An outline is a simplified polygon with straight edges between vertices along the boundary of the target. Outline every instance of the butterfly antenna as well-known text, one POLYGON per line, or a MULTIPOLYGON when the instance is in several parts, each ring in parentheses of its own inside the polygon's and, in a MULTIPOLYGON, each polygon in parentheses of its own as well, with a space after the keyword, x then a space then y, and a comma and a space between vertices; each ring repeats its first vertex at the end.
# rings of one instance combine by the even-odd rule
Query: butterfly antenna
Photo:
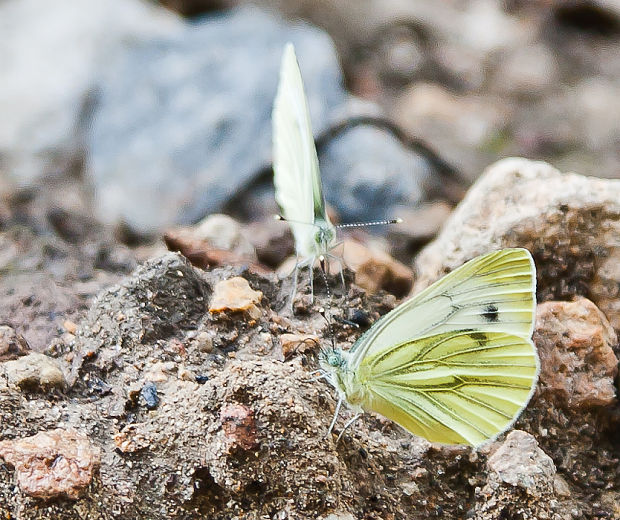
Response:
POLYGON ((327 297, 327 312, 323 311, 323 315, 326 320, 328 324, 329 335, 331 339, 332 346, 332 350, 336 350, 335 343, 335 333, 334 335, 331 307, 332 294, 329 286, 326 269, 327 266, 325 257, 322 254, 319 259, 320 270, 326 287, 327 297))
POLYGON ((400 218, 385 220, 366 222, 352 223, 341 224, 334 226, 339 229, 359 227, 365 227, 370 226, 381 225, 398 224, 403 222, 403 219, 400 218))
POLYGON ((298 221, 298 220, 289 219, 281 215, 277 214, 273 216, 275 220, 285 222, 304 225, 312 226, 316 226, 316 224, 314 223, 298 221))

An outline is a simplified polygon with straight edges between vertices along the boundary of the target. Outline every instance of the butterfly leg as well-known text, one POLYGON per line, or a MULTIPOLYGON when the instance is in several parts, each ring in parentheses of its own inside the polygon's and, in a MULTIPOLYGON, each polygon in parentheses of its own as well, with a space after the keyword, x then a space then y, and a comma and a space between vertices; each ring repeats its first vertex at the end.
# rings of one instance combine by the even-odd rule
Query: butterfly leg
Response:
POLYGON ((345 267, 341 257, 339 257, 335 255, 328 254, 327 257, 333 259, 338 262, 340 270, 340 276, 343 289, 343 291, 346 296, 346 286, 344 276, 344 267, 345 267))
POLYGON ((338 417, 339 413, 342 403, 342 398, 340 398, 337 403, 333 418, 326 434, 326 437, 329 436, 332 431, 338 417))
POLYGON ((350 426, 363 414, 359 413, 358 413, 346 423, 343 429, 338 436, 337 440, 336 441, 336 445, 338 444, 342 437, 345 432, 348 428, 350 426))
POLYGON ((313 287, 314 283, 314 270, 313 272, 315 262, 316 260, 316 256, 313 256, 310 261, 309 266, 309 281, 311 296, 311 303, 314 303, 314 291, 313 287))
POLYGON ((298 272, 300 268, 299 255, 296 258, 296 263, 292 273, 293 275, 293 283, 292 290, 289 301, 289 308, 292 315, 293 311, 294 298, 297 291, 298 279, 298 272))

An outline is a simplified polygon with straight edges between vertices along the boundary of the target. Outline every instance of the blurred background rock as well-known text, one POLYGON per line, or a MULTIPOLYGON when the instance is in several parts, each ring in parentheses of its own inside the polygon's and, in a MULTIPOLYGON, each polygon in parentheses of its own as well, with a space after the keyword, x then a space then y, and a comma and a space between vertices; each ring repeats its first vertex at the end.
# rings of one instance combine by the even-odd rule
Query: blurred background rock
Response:
POLYGON ((307 89, 328 201, 341 222, 408 215, 421 204, 440 199, 452 204, 489 163, 514 154, 547 160, 561 169, 605 177, 620 177, 620 4, 610 0, 411 1, 407 0, 170 0, 153 3, 139 0, 80 1, 6 0, 0 3, 0 168, 3 205, 0 222, 16 218, 8 209, 19 199, 37 200, 33 210, 41 228, 72 227, 58 220, 87 218, 125 230, 124 240, 156 235, 173 225, 195 223, 210 213, 223 211, 247 221, 257 221, 277 211, 271 189, 271 111, 282 47, 289 40, 295 43, 307 89))

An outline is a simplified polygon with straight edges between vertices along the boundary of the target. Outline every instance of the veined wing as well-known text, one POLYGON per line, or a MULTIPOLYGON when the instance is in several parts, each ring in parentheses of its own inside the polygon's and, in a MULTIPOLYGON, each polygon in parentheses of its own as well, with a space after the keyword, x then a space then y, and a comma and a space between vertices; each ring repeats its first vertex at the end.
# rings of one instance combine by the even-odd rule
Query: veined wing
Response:
POLYGON ((403 343, 420 337, 467 329, 483 332, 503 332, 529 340, 533 332, 535 311, 535 267, 530 253, 525 249, 516 248, 496 251, 473 259, 450 273, 440 280, 397 307, 374 324, 372 328, 357 341, 350 352, 349 367, 354 370, 366 356, 373 357, 403 343))
POLYGON ((512 425, 533 394, 538 376, 538 359, 535 347, 530 340, 516 335, 499 332, 457 331, 438 334, 399 344, 384 352, 364 358, 356 373, 356 383, 367 386, 369 399, 362 407, 379 413, 399 424, 414 434, 435 442, 476 446, 500 434, 512 425))
POLYGON ((310 121, 310 116, 302 80, 293 45, 289 43, 285 49, 282 61, 279 84, 273 112, 273 160, 275 195, 284 217, 289 221, 298 247, 309 242, 309 236, 313 236, 315 230, 312 225, 318 217, 329 224, 325 208, 317 156, 310 121))

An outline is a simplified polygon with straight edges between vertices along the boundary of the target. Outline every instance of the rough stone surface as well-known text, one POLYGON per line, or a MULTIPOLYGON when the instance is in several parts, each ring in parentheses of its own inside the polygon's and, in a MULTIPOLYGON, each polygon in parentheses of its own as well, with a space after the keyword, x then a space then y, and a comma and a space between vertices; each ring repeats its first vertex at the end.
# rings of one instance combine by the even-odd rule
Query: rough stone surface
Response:
POLYGON ((346 132, 332 140, 321 151, 320 162, 326 199, 336 208, 343 222, 365 222, 393 218, 397 206, 414 207, 424 199, 428 190, 435 182, 426 161, 413 151, 407 149, 395 138, 382 129, 369 126, 360 126, 346 132))
POLYGON ((475 513, 472 517, 478 520, 496 518, 520 518, 533 520, 541 518, 568 519, 566 507, 562 507, 554 497, 554 479, 556 469, 552 459, 541 450, 535 438, 526 432, 514 430, 506 438, 499 448, 489 457, 487 464, 489 475, 487 484, 477 492, 475 513))
POLYGON ((468 193, 445 224, 440 236, 416 258, 415 264, 418 275, 414 290, 419 291, 447 272, 476 256, 500 248, 518 246, 530 249, 537 267, 537 292, 539 300, 568 299, 576 295, 587 296, 600 308, 615 328, 620 330, 620 273, 617 267, 620 262, 620 181, 584 177, 576 174, 563 174, 546 163, 512 158, 503 160, 489 167, 468 193))
POLYGON ((57 360, 43 354, 34 352, 12 361, 5 362, 0 368, 4 373, 9 383, 18 387, 25 389, 31 389, 41 391, 57 388, 62 389, 66 384, 63 372, 57 360))
POLYGON ((215 286, 213 296, 209 305, 209 310, 211 313, 232 312, 245 312, 251 317, 256 317, 260 314, 260 310, 257 306, 260 302, 263 295, 261 291, 257 291, 251 288, 247 280, 241 277, 234 277, 229 279, 221 281, 215 286))
POLYGON ((577 409, 613 405, 616 401, 616 390, 614 384, 618 371, 618 360, 613 350, 618 344, 617 335, 605 317, 592 302, 584 298, 579 298, 573 302, 546 302, 538 305, 536 326, 534 340, 537 346, 541 362, 541 368, 539 390, 547 399, 559 405, 577 409))
POLYGON ((346 99, 336 55, 330 40, 324 33, 309 26, 288 25, 256 9, 240 9, 229 13, 199 20, 172 36, 142 45, 115 66, 101 86, 99 100, 90 128, 88 174, 95 184, 98 213, 107 222, 123 221, 139 232, 152 232, 173 224, 190 224, 222 207, 271 157, 271 109, 275 94, 282 51, 286 42, 291 41, 295 44, 307 91, 315 132, 320 132, 325 127, 330 111, 346 99))
POLYGON ((283 357, 286 359, 297 353, 303 353, 315 351, 320 347, 320 340, 316 335, 310 334, 280 334, 280 340, 283 357))
POLYGON ((91 482, 100 461, 100 449, 92 445, 88 437, 72 429, 56 429, 39 433, 33 436, 9 441, 0 441, 0 456, 7 463, 15 468, 19 487, 25 493, 34 497, 47 499, 57 497, 65 497, 76 500, 84 492, 91 482))
POLYGON ((26 355, 31 350, 26 340, 11 327, 4 325, 0 326, 0 362, 16 359, 20 356, 26 355))
POLYGON ((37 178, 69 168, 81 155, 83 138, 81 126, 88 94, 102 75, 104 69, 137 42, 168 34, 178 28, 179 21, 172 13, 159 9, 139 0, 114 0, 103 2, 87 0, 76 4, 70 0, 60 0, 50 4, 43 4, 36 0, 11 0, 0 3, 0 59, 3 69, 3 83, 0 95, 0 169, 20 184, 27 184, 37 178))

